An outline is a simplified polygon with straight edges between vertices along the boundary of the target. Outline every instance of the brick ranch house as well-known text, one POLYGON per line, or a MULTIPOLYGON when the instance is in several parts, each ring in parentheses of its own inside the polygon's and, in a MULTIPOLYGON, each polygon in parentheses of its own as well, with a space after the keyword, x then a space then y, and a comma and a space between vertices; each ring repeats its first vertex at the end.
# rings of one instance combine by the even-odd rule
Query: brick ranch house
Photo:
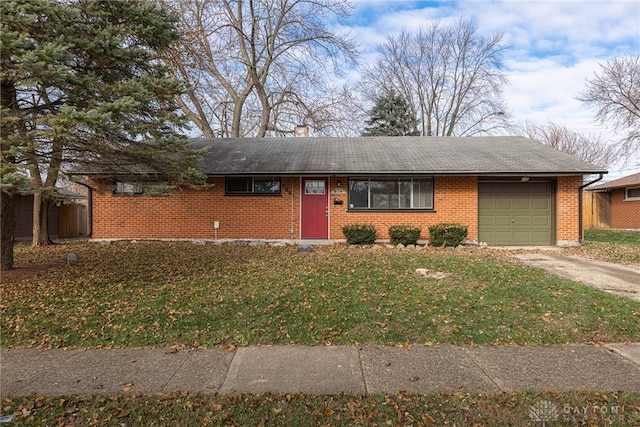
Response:
POLYGON ((167 194, 152 194, 153 182, 128 181, 112 176, 90 175, 92 234, 93 239, 313 239, 344 240, 341 229, 345 224, 370 223, 375 225, 380 240, 388 239, 388 226, 406 224, 422 227, 421 239, 429 240, 428 226, 440 223, 458 223, 468 226, 468 239, 495 245, 573 245, 581 240, 579 200, 584 175, 607 173, 603 169, 534 141, 520 137, 386 137, 300 138, 194 139, 194 147, 210 147, 201 165, 210 185, 206 190, 179 189, 167 194))
POLYGON ((638 173, 588 188, 588 190, 594 192, 602 199, 602 203, 607 204, 608 210, 610 227, 614 229, 640 229, 640 173, 638 173))

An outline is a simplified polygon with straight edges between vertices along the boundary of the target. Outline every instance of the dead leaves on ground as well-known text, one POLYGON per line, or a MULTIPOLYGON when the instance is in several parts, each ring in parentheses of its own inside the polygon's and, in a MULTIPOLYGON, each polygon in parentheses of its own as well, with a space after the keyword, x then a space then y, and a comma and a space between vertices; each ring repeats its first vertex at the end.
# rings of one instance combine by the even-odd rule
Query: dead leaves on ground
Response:
POLYGON ((415 252, 390 250, 353 250, 341 245, 318 248, 310 253, 299 253, 295 247, 237 247, 161 242, 120 242, 107 245, 90 243, 19 249, 15 257, 35 263, 63 259, 70 250, 78 256, 74 264, 54 267, 37 280, 15 284, 2 284, 0 319, 2 346, 84 347, 185 345, 200 347, 260 344, 328 344, 425 342, 473 344, 546 343, 582 342, 603 339, 640 341, 640 310, 627 303, 537 271, 509 263, 509 252, 481 249, 446 251, 431 248, 415 252), (426 279, 415 274, 417 267, 451 274, 442 280, 426 279))
POLYGON ((259 426, 292 425, 308 426, 327 425, 363 426, 368 425, 394 426, 465 425, 531 425, 531 409, 543 402, 556 408, 559 416, 553 425, 637 425, 640 421, 640 393, 605 392, 475 393, 456 391, 426 396, 400 392, 395 394, 365 395, 342 394, 338 395, 273 394, 253 395, 240 394, 208 395, 187 392, 159 393, 147 395, 135 394, 123 394, 112 396, 11 397, 7 396, 2 399, 1 415, 14 414, 14 422, 32 425, 186 425, 200 426, 217 425, 255 425, 259 426))

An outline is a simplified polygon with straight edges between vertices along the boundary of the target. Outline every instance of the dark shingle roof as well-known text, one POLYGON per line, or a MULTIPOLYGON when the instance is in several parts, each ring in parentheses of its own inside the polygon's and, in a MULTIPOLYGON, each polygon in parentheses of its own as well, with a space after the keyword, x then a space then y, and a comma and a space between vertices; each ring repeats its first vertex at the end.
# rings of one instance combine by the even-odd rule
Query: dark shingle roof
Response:
POLYGON ((607 190, 611 189, 622 188, 630 186, 636 186, 640 185, 640 173, 636 173, 616 180, 611 181, 588 188, 588 190, 594 190, 592 191, 603 190, 607 190))
POLYGON ((203 161, 203 172, 210 175, 275 174, 279 175, 294 174, 460 174, 579 174, 606 173, 605 169, 589 163, 532 140, 521 137, 357 137, 353 138, 232 138, 198 139, 193 141, 195 147, 209 146, 209 150, 203 161))

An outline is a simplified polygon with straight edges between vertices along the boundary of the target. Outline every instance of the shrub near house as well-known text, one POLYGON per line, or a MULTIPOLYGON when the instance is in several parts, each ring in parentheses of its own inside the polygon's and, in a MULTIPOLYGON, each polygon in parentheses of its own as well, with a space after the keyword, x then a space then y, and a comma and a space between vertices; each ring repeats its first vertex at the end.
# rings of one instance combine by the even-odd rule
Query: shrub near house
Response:
POLYGON ((345 236, 347 243, 355 245, 366 245, 374 243, 376 239, 377 233, 375 227, 371 224, 352 224, 350 225, 346 225, 342 227, 342 231, 345 236))
POLYGON ((468 231, 466 226, 455 224, 440 224, 429 227, 431 239, 430 243, 434 246, 439 247, 456 247, 463 243, 467 236, 468 231))
POLYGON ((421 227, 415 227, 408 225, 400 225, 396 226, 389 226, 389 234, 391 243, 395 245, 400 244, 407 246, 408 245, 416 245, 420 237, 421 231, 421 227))

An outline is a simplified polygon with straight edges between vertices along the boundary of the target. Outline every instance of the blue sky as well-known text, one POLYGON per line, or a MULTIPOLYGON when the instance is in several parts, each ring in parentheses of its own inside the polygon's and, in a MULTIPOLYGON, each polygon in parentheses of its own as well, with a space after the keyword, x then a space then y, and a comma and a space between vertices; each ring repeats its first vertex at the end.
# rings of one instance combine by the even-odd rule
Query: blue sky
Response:
MULTIPOLYGON (((404 29, 417 29, 429 21, 439 20, 443 23, 456 21, 461 17, 475 19, 480 34, 504 33, 504 40, 510 47, 505 53, 505 71, 511 83, 505 87, 504 95, 514 119, 544 123, 552 121, 584 134, 600 134, 606 138, 616 138, 611 130, 597 125, 593 119, 593 112, 575 99, 585 87, 585 82, 610 58, 626 54, 635 56, 640 53, 640 0, 589 1, 581 0, 557 1, 492 0, 442 1, 367 0, 352 0, 355 7, 352 16, 343 23, 365 51, 360 62, 367 63, 375 56, 376 45, 384 41, 386 35, 404 29)), ((617 165, 612 168, 609 179, 640 171, 640 156, 625 167, 617 165)))

